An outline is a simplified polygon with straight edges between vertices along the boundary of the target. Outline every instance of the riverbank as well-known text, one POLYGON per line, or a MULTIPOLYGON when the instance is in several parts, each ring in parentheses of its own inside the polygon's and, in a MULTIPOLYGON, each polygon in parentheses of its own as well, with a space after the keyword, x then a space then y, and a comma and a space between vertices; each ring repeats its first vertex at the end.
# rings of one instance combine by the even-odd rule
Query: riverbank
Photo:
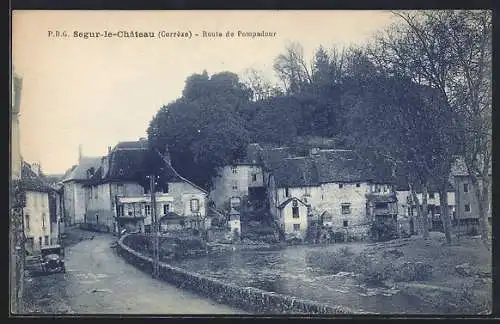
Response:
POLYGON ((405 294, 413 296, 445 313, 470 314, 487 314, 491 312, 492 304, 491 250, 488 250, 478 238, 464 238, 447 246, 443 233, 432 232, 428 241, 416 236, 387 242, 358 245, 354 248, 344 247, 334 253, 328 252, 319 252, 312 256, 316 264, 321 264, 324 269, 333 273, 348 272, 359 274, 359 279, 366 284, 384 287, 390 289, 395 289, 405 294))

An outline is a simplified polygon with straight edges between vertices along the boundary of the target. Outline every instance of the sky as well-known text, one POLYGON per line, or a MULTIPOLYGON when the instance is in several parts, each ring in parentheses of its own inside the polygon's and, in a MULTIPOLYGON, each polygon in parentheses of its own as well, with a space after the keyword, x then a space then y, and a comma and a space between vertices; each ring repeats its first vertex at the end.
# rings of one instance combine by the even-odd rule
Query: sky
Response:
POLYGON ((146 136, 146 130, 150 121, 160 108, 180 97, 187 76, 207 70, 210 75, 223 71, 230 71, 241 75, 249 68, 256 68, 272 78, 272 64, 275 57, 282 53, 289 42, 298 42, 303 46, 306 57, 310 59, 320 44, 327 49, 364 43, 370 40, 374 33, 386 27, 394 18, 390 13, 382 11, 341 11, 14 11, 12 19, 12 60, 15 72, 23 78, 20 113, 21 155, 26 162, 39 162, 43 171, 48 174, 61 174, 78 162, 78 148, 81 144, 83 156, 103 156, 109 148, 121 141, 132 141, 146 136), (74 31, 79 32, 129 31, 158 32, 192 31, 192 38, 90 38, 74 37, 74 31), (238 30, 247 32, 262 31, 276 32, 276 37, 258 38, 236 38, 238 30), (202 32, 235 32, 235 37, 208 38, 202 36, 202 32), (68 37, 49 37, 49 32, 67 31, 68 37))

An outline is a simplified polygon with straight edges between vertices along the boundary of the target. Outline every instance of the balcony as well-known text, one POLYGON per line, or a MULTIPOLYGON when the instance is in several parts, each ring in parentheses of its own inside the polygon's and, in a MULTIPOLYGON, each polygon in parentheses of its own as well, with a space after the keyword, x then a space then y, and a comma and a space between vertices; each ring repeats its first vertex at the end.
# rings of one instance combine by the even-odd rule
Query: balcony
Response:
MULTIPOLYGON (((128 196, 117 196, 118 202, 121 204, 145 203, 151 203, 151 195, 149 194, 142 194, 144 195, 128 196)), ((174 201, 174 197, 172 195, 163 193, 156 193, 156 201, 159 202, 172 202, 174 201)))

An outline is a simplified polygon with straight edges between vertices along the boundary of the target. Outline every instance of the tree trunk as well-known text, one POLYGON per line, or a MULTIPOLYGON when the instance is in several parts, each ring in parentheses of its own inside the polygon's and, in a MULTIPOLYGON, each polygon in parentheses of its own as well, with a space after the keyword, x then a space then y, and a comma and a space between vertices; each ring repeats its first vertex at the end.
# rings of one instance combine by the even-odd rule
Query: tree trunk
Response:
POLYGON ((478 180, 477 177, 472 175, 471 178, 474 189, 475 195, 478 203, 479 221, 481 237, 484 244, 489 250, 489 227, 488 223, 489 213, 488 214, 489 206, 489 181, 488 177, 478 180))
POLYGON ((450 216, 448 208, 447 195, 448 194, 447 189, 447 182, 445 181, 441 186, 439 193, 440 201, 440 217, 443 227, 446 239, 447 244, 451 244, 452 240, 451 235, 451 223, 450 216))
POLYGON ((412 200, 416 207, 417 217, 417 230, 418 234, 422 234, 424 238, 428 237, 429 236, 428 231, 427 222, 424 221, 424 213, 416 192, 415 191, 411 185, 410 187, 410 191, 412 196, 412 200))
POLYGON ((429 236, 429 232, 428 215, 428 205, 427 201, 428 191, 428 186, 427 182, 424 182, 422 188, 422 205, 421 207, 422 209, 423 238, 428 240, 429 236))

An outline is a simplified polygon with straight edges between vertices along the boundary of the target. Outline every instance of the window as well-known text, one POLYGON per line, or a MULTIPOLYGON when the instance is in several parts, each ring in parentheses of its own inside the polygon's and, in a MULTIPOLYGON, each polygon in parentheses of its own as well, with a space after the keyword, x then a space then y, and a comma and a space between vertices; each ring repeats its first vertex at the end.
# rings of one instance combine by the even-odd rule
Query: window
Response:
POLYGON ((40 242, 38 242, 40 247, 42 247, 42 237, 37 238, 40 239, 38 241, 40 242))
POLYGON ((118 212, 117 210, 118 216, 119 217, 123 217, 124 215, 124 207, 123 205, 119 205, 118 208, 118 212))
POLYGON ((232 190, 238 190, 238 182, 237 181, 233 181, 232 184, 232 190))
POLYGON ((31 215, 27 214, 25 216, 25 228, 28 230, 30 230, 30 216, 31 215))
POLYGON ((117 187, 117 194, 123 196, 124 194, 124 185, 122 184, 118 184, 117 187))
POLYGON ((256 174, 252 174, 252 181, 255 182, 257 181, 257 175, 256 174))
POLYGON ((242 200, 238 197, 232 197, 230 200, 231 209, 232 208, 236 208, 240 207, 241 201, 242 200))
POLYGON ((358 187, 360 187, 360 183, 356 183, 356 187, 360 188, 358 187))
POLYGON ((32 252, 34 247, 34 238, 32 237, 28 237, 27 240, 27 250, 30 252, 32 252))
POLYGON ((290 193, 289 192, 289 188, 285 188, 285 197, 289 197, 290 193))
POLYGON ((343 227, 348 227, 348 222, 349 221, 345 220, 343 222, 343 227))
POLYGON ((169 191, 169 187, 168 183, 166 183, 163 188, 163 193, 168 193, 169 191))
POLYGON ((45 236, 44 238, 45 242, 45 245, 50 245, 49 236, 45 236))
POLYGON ((342 204, 341 206, 342 210, 342 214, 349 214, 351 213, 350 204, 342 204))
POLYGON ((382 203, 375 203, 375 208, 378 209, 387 209, 388 207, 388 203, 380 202, 382 203))
POLYGON ((96 219, 96 224, 100 223, 99 222, 99 215, 97 214, 95 215, 96 219))
POLYGON ((429 199, 434 199, 435 197, 435 196, 434 192, 430 192, 429 195, 429 199))
POLYGON ((98 197, 98 187, 96 187, 95 189, 94 187, 95 195, 95 199, 99 198, 98 197))
POLYGON ((470 204, 465 204, 465 212, 470 212, 471 211, 470 204))
POLYGON ((163 204, 163 214, 166 215, 169 211, 170 213, 170 204, 163 204))
POLYGON ((89 199, 92 199, 93 197, 93 190, 91 186, 89 189, 89 199))
POLYGON ((340 187, 338 188, 343 188, 343 184, 341 183, 340 182, 338 186, 340 187))
POLYGON ((237 170, 238 171, 236 166, 232 166, 231 169, 233 174, 237 174, 237 170))
POLYGON ((296 231, 294 232, 299 231, 300 231, 300 224, 293 224, 293 231, 296 231))
POLYGON ((190 208, 192 212, 198 212, 199 210, 199 200, 197 199, 191 199, 190 202, 190 208))
POLYGON ((464 193, 468 193, 469 191, 469 187, 467 183, 464 183, 463 187, 464 189, 463 188, 464 193))
POLYGON ((297 206, 293 206, 292 209, 292 214, 293 218, 299 218, 299 207, 297 206))
POLYGON ((146 215, 150 215, 151 213, 151 206, 149 205, 145 205, 145 213, 146 215))
POLYGON ((42 228, 45 229, 45 213, 42 213, 42 217, 41 215, 42 219, 42 228))
POLYGON ((129 216, 133 216, 134 212, 133 205, 130 204, 126 207, 128 207, 127 210, 128 210, 127 215, 129 216))

